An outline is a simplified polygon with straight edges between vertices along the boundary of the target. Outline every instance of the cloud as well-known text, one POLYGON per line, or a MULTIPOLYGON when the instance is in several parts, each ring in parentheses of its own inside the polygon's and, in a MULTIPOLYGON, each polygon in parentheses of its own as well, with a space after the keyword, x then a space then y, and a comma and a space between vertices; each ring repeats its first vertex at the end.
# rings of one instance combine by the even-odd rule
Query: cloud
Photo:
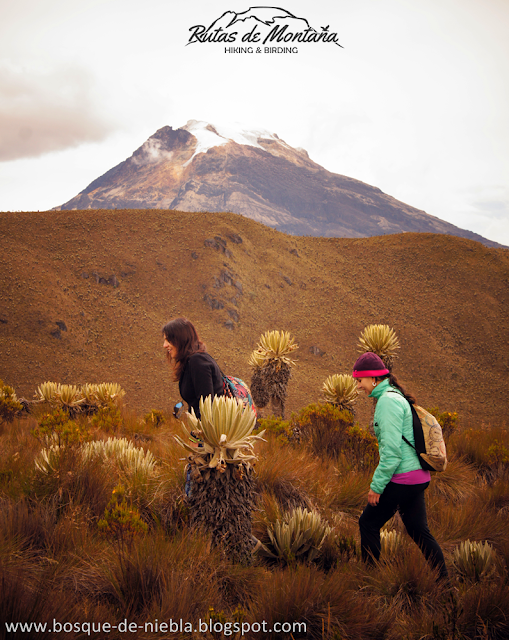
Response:
POLYGON ((102 113, 92 99, 95 89, 93 81, 87 72, 80 68, 69 68, 56 70, 50 73, 44 71, 4 65, 0 67, 0 162, 39 156, 51 152, 77 146, 82 143, 102 140, 117 127, 102 113))
POLYGON ((161 141, 151 137, 142 145, 140 153, 132 156, 132 162, 138 166, 144 166, 150 164, 157 164, 164 161, 169 160, 173 157, 173 152, 161 149, 161 141))

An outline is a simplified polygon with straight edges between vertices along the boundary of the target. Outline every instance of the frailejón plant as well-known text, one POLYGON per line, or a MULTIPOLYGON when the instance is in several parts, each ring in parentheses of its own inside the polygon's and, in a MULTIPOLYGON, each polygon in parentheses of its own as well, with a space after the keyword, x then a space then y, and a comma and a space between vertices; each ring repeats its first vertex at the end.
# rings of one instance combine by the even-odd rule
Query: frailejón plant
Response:
MULTIPOLYGON (((252 511, 254 507, 254 471, 252 466, 256 459, 254 448, 255 441, 263 439, 263 433, 251 435, 257 421, 253 409, 234 398, 209 396, 200 400, 200 420, 192 413, 188 415, 189 424, 197 443, 193 446, 179 436, 175 436, 178 443, 189 453, 186 473, 188 480, 187 490, 191 525, 205 529, 210 533, 214 544, 221 547, 233 561, 248 562, 255 543, 251 531, 252 511)), ((187 437, 191 436, 190 432, 184 425, 184 431, 187 437)))
POLYGON ((152 453, 136 446, 126 438, 115 438, 111 437, 106 441, 94 441, 86 443, 81 449, 82 459, 86 462, 95 458, 99 458, 106 462, 114 462, 126 476, 132 476, 139 475, 148 477, 154 474, 156 470, 156 461, 152 453))
POLYGON ((270 363, 274 363, 280 366, 286 364, 291 366, 296 363, 288 356, 299 347, 291 336, 289 332, 283 331, 268 331, 260 336, 260 340, 258 346, 252 353, 249 362, 250 366, 255 367, 263 367, 270 363))
POLYGON ((288 564, 293 562, 297 559, 309 561, 313 561, 320 555, 320 551, 326 536, 330 534, 331 529, 322 519, 319 513, 315 511, 310 511, 300 508, 296 508, 288 514, 283 521, 277 519, 275 523, 270 525, 267 530, 270 540, 270 545, 262 545, 259 553, 269 558, 281 561, 288 564))
POLYGON ((381 549, 382 555, 387 556, 394 556, 397 552, 400 546, 402 541, 402 537, 400 533, 395 530, 390 531, 384 529, 380 531, 381 549))
POLYGON ((476 581, 478 581, 489 572, 493 564, 495 554, 493 548, 487 541, 483 543, 466 540, 454 549, 452 562, 456 570, 460 576, 476 581))
POLYGON ((118 403, 124 396, 125 392, 118 383, 102 383, 97 385, 96 392, 95 392, 100 404, 105 405, 110 401, 114 401, 118 403))
MULTIPOLYGON (((249 407, 245 408, 242 402, 234 398, 229 398, 224 396, 208 397, 200 399, 200 420, 196 417, 193 410, 187 417, 192 431, 201 441, 201 446, 194 447, 178 436, 174 436, 178 443, 191 454, 190 458, 197 467, 199 471, 216 468, 221 473, 225 472, 228 464, 235 465, 243 465, 249 470, 250 463, 256 459, 253 446, 256 440, 263 440, 263 432, 257 435, 251 435, 256 423, 256 415, 249 407)), ((191 435, 190 431, 183 425, 184 431, 189 440, 191 435)))
POLYGON ((394 330, 387 325, 376 324, 367 326, 360 335, 358 346, 361 353, 368 352, 374 352, 380 357, 389 371, 392 371, 393 362, 396 357, 397 352, 400 347, 399 341, 394 330))
POLYGON ((263 408, 271 401, 275 413, 283 417, 287 392, 287 387, 291 374, 291 367, 295 365, 295 361, 290 356, 298 347, 288 331, 268 331, 261 335, 257 348, 253 351, 249 360, 249 364, 253 369, 253 373, 250 387, 254 402, 258 407, 263 408))
POLYGON ((40 384, 35 393, 35 398, 37 402, 57 403, 57 393, 58 383, 49 381, 40 384))
POLYGON ((37 389, 35 395, 35 401, 40 403, 59 404, 73 415, 83 408, 90 411, 97 411, 98 408, 106 406, 112 403, 118 404, 126 393, 118 383, 84 384, 79 388, 74 385, 66 385, 49 381, 41 384, 37 389))
POLYGON ((71 413, 75 413, 84 402, 85 400, 80 391, 75 385, 66 385, 58 384, 56 389, 55 398, 65 409, 71 413))
POLYGON ((358 396, 357 386, 355 380, 351 375, 345 374, 335 374, 328 377, 323 384, 322 388, 324 400, 327 402, 335 405, 342 409, 352 411, 356 400, 358 396))

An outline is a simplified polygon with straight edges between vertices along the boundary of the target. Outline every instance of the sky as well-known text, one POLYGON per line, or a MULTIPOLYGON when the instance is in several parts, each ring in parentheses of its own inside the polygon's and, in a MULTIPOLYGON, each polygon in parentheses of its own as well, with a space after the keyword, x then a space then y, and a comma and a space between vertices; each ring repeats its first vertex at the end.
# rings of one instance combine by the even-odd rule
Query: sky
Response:
POLYGON ((188 43, 193 25, 210 25, 226 11, 245 11, 255 5, 235 0, 189 0, 185 3, 167 0, 0 0, 0 211, 48 210, 74 197, 93 180, 128 157, 162 126, 182 127, 191 119, 226 125, 236 122, 273 132, 292 146, 306 149, 311 159, 333 172, 359 179, 416 208, 509 246, 509 7, 509 0, 421 0, 291 0, 277 4, 320 31, 324 26, 337 33, 341 48, 332 43, 300 44, 296 54, 226 53, 224 43, 188 43))

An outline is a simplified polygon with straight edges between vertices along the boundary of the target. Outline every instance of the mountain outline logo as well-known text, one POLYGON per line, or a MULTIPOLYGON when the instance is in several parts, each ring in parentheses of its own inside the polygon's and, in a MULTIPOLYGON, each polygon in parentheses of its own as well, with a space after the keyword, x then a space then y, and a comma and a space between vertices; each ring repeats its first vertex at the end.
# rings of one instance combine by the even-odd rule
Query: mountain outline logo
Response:
POLYGON ((329 30, 331 25, 321 26, 319 30, 312 27, 307 19, 299 17, 284 8, 268 6, 254 6, 242 12, 232 11, 226 11, 208 26, 202 25, 195 25, 189 28, 191 34, 186 45, 198 43, 212 43, 231 44, 239 42, 259 45, 259 47, 268 43, 286 44, 305 43, 332 43, 342 48, 337 33, 329 30))
MULTIPOLYGON (((277 7, 258 6, 256 7, 252 7, 243 12, 235 13, 235 16, 228 25, 229 27, 240 21, 244 22, 245 20, 253 19, 267 26, 273 25, 277 19, 290 18, 305 21, 307 28, 313 29, 305 18, 299 18, 287 10, 277 7), (264 12, 270 12, 270 17, 263 18, 259 17, 264 12)), ((225 12, 219 20, 225 15, 233 12, 225 12)))

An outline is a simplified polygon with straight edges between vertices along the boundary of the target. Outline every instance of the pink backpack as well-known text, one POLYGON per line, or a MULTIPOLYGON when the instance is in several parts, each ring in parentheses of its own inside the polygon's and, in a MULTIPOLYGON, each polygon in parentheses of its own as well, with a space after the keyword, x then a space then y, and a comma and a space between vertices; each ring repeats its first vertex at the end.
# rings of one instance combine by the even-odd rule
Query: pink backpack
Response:
POLYGON ((245 406, 249 406, 255 413, 257 416, 257 410, 252 398, 249 388, 245 382, 239 378, 222 374, 223 378, 224 395, 227 397, 236 398, 242 401, 245 406))

